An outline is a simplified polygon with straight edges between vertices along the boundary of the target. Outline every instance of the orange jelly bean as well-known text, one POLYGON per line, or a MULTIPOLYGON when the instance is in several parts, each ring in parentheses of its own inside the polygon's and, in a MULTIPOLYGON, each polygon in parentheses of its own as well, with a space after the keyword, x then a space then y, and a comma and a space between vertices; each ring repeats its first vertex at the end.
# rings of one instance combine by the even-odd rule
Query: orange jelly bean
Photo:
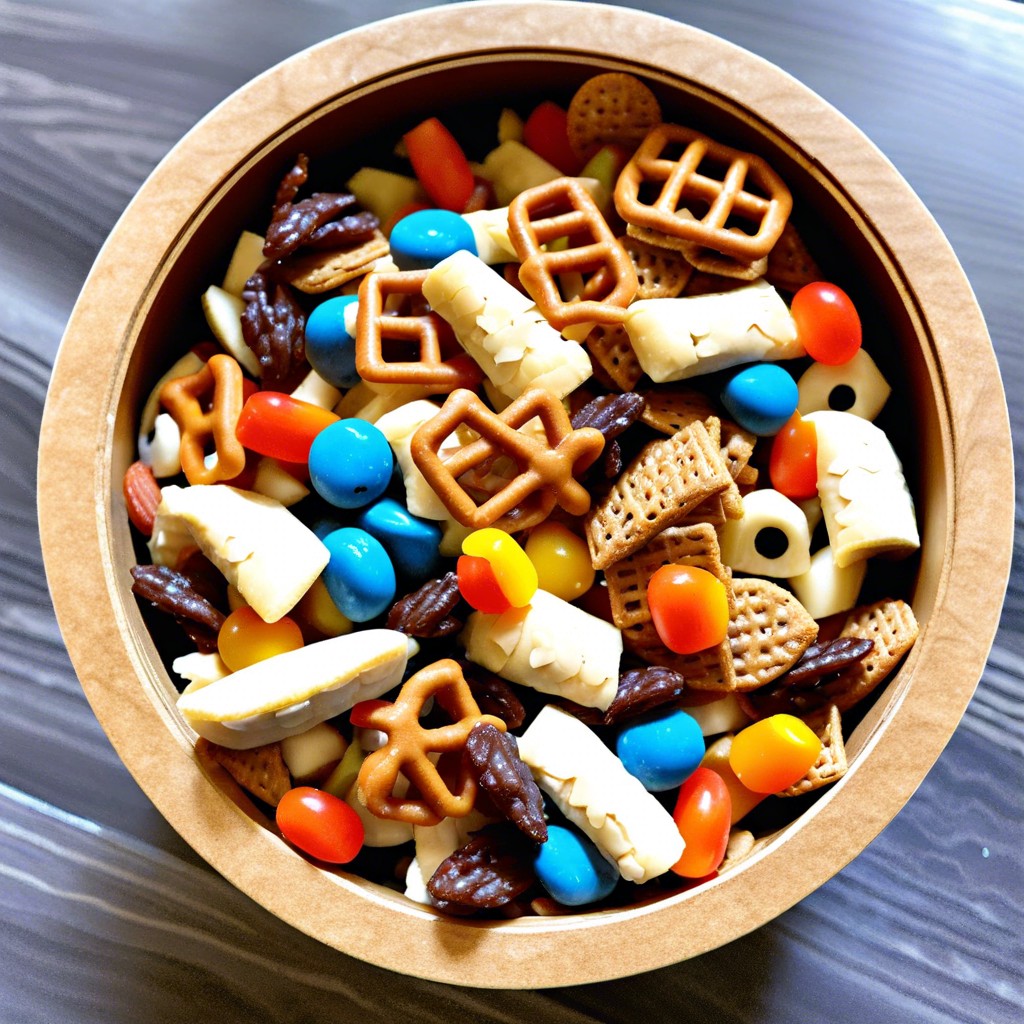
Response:
POLYGON ((716 870, 725 856, 731 824, 731 803, 730 792, 721 777, 711 769, 698 767, 681 786, 672 816, 686 845, 681 858, 670 870, 684 878, 704 878, 716 870))
POLYGON ((778 714, 749 725, 734 737, 728 761, 738 779, 745 787, 758 793, 777 793, 801 779, 818 759, 822 746, 821 740, 804 722, 792 715, 778 714))
POLYGON ((720 643, 727 635, 729 619, 728 597, 723 583, 710 572, 696 567, 677 565, 666 565, 657 570, 648 583, 647 598, 654 626, 662 642, 672 651, 678 654, 695 653, 720 643))
POLYGON ((218 650, 222 659, 229 669, 236 671, 279 654, 300 648, 304 645, 300 627, 291 619, 286 616, 274 623, 266 623, 250 606, 242 606, 228 615, 221 627, 218 637, 218 650))
POLYGON ((463 541, 462 550, 465 556, 484 558, 488 562, 499 587, 510 606, 518 608, 527 606, 538 588, 538 572, 521 546, 506 532, 492 527, 488 527, 471 532, 463 541))
POLYGON ((813 423, 803 421, 799 412, 795 412, 773 439, 770 455, 769 472, 773 488, 794 501, 806 500, 817 495, 817 445, 815 429, 813 423))
POLYGON ((307 463, 314 438, 325 428, 338 421, 339 417, 331 411, 282 393, 261 391, 250 396, 246 401, 236 425, 236 437, 244 447, 258 453, 291 463, 307 463))

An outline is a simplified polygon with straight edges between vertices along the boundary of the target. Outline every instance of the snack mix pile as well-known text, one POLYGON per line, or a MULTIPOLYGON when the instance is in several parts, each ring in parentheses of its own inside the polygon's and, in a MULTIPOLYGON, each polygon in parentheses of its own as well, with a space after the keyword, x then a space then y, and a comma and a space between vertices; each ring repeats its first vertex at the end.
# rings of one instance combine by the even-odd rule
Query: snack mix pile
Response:
POLYGON ((172 661, 184 684, 177 707, 197 733, 196 758, 221 785, 248 790, 254 813, 325 870, 340 863, 447 913, 513 917, 630 904, 695 885, 735 865, 755 846, 756 814, 838 780, 846 770, 842 717, 879 686, 913 644, 919 630, 910 606, 897 597, 862 603, 868 558, 908 556, 920 546, 911 496, 889 437, 873 423, 891 390, 861 341, 861 321, 848 295, 822 277, 791 221, 791 192, 765 160, 663 119, 657 98, 638 78, 612 72, 585 81, 565 109, 547 100, 523 117, 503 111, 494 149, 476 166, 442 122, 432 117, 405 133, 397 150, 410 174, 363 166, 340 193, 308 192, 308 160, 301 154, 278 186, 265 236, 243 232, 222 285, 208 288, 202 303, 213 337, 183 354, 156 384, 140 416, 139 457, 123 479, 127 511, 150 555, 131 572, 149 620, 176 621, 195 647, 172 661))

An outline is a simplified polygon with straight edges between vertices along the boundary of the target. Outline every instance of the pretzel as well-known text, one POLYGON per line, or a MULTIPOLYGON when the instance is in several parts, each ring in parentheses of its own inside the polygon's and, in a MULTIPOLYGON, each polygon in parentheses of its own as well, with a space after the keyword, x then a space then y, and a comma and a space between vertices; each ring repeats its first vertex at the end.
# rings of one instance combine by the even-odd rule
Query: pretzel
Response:
POLYGON ((236 425, 244 403, 243 376, 238 362, 227 354, 216 354, 196 373, 169 381, 160 390, 159 399, 178 425, 181 433, 180 458, 185 475, 190 484, 209 484, 234 479, 245 467, 246 451, 235 435, 236 425), (210 466, 205 464, 206 447, 212 441, 216 454, 216 462, 210 466))
POLYGON ((481 713, 458 663, 444 658, 420 670, 404 683, 394 703, 373 709, 367 717, 367 727, 380 730, 387 735, 386 745, 366 756, 358 775, 358 791, 368 809, 377 816, 423 826, 437 825, 445 817, 463 817, 473 809, 478 784, 471 763, 461 756, 471 731, 479 724, 490 724, 504 734, 506 726, 501 718, 481 713), (419 722, 424 705, 432 697, 453 718, 453 723, 435 728, 423 728, 419 722), (454 786, 450 789, 430 755, 459 754, 460 759, 454 786), (394 790, 401 774, 419 791, 420 799, 395 797, 394 790))
POLYGON ((422 315, 395 316, 383 313, 387 298, 393 295, 410 295, 422 298, 423 282, 429 270, 367 274, 359 288, 355 353, 356 369, 362 379, 373 384, 410 384, 428 386, 435 392, 449 392, 459 387, 475 389, 482 379, 482 371, 471 357, 463 353, 450 360, 442 360, 439 332, 448 327, 436 313, 428 312, 422 315), (419 346, 419 359, 410 361, 389 361, 384 358, 383 347, 386 339, 419 346))
POLYGON ((564 406, 552 393, 533 387, 511 403, 501 414, 494 414, 475 393, 461 388, 451 393, 438 414, 418 428, 411 441, 411 451, 414 463, 451 514, 463 526, 478 528, 493 526, 513 533, 545 520, 556 504, 572 515, 582 515, 590 509, 590 493, 574 478, 596 461, 605 444, 600 431, 588 427, 574 430, 564 406), (517 473, 509 482, 479 505, 459 482, 459 477, 497 455, 506 455, 516 464, 517 473), (481 437, 441 458, 438 449, 455 429, 463 425, 474 429, 481 437), (536 416, 544 427, 542 438, 519 429, 536 416))
MULTIPOLYGON (((617 180, 614 199, 618 212, 627 223, 628 233, 644 241, 685 252, 695 246, 719 253, 744 267, 765 258, 782 233, 792 206, 792 196, 781 179, 762 158, 726 146, 688 128, 668 123, 652 128, 617 180), (677 160, 664 155, 665 151, 681 145, 686 148, 677 160), (661 186, 657 196, 650 204, 643 197, 653 187, 661 186), (709 176, 709 164, 722 170, 720 177, 709 176), (752 230, 741 229, 737 222, 748 224, 752 230), (749 178, 752 189, 745 187, 749 178)), ((723 264, 716 272, 731 269, 723 264)))
POLYGON ((509 205, 509 237, 521 261, 519 276, 521 283, 551 324, 560 331, 572 325, 621 322, 625 308, 636 295, 638 284, 637 274, 628 254, 609 227, 596 203, 582 183, 575 178, 559 178, 520 193, 509 205), (574 272, 585 276, 579 297, 564 298, 555 276, 574 272), (542 247, 562 238, 569 239, 567 247, 547 250, 542 247))

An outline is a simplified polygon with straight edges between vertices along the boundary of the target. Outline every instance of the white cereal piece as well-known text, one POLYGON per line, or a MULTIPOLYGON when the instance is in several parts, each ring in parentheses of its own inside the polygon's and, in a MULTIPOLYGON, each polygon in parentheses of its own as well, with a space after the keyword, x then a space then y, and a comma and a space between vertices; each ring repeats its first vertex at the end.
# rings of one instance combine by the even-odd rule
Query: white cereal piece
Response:
POLYGON ((293 398, 330 410, 334 408, 342 398, 342 391, 325 381, 316 371, 311 369, 291 394, 293 398))
POLYGON ((719 539, 722 561, 735 571, 755 576, 768 576, 774 578, 788 578, 806 572, 810 565, 810 536, 807 517, 798 505, 777 491, 767 488, 749 493, 743 497, 743 515, 740 519, 728 520, 722 528, 719 539), (761 553, 756 549, 760 531, 772 528, 778 529, 786 536, 786 548, 774 557, 761 553))
POLYGON ((842 411, 869 420, 875 420, 891 393, 891 388, 868 353, 862 347, 847 363, 834 366, 814 362, 798 380, 798 411, 802 417, 814 412, 829 410, 842 411), (832 394, 838 387, 850 388, 853 400, 852 405, 844 408, 835 406, 840 396, 832 394))
POLYGON ((827 546, 812 554, 810 567, 806 573, 790 578, 789 583, 800 602, 813 618, 820 619, 841 612, 849 611, 856 606, 867 568, 866 560, 856 561, 843 568, 836 567, 831 547, 827 546))

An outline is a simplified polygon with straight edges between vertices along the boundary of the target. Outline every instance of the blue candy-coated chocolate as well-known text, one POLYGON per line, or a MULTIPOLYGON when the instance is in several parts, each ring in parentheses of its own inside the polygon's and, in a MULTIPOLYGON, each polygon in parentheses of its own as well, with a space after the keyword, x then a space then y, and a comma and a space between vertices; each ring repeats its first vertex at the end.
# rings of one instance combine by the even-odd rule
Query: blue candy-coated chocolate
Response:
POLYGON ((376 500, 385 490, 390 482, 394 461, 392 450, 386 438, 378 428, 368 422, 357 419, 344 419, 329 425, 316 436, 310 450, 308 462, 311 483, 319 495, 335 506, 346 509, 361 508, 376 500))
POLYGON ((699 725, 693 717, 681 709, 672 708, 658 711, 625 724, 616 738, 616 752, 626 769, 640 781, 648 791, 659 792, 679 786, 698 767, 705 752, 705 742, 699 725))
POLYGON ((382 543, 390 556, 397 571, 403 575, 418 580, 424 580, 433 574, 440 561, 438 547, 442 538, 442 532, 436 523, 413 516, 400 502, 385 496, 361 512, 354 524, 363 529, 382 543))
POLYGON ((360 379, 355 367, 355 340, 346 327, 346 310, 358 301, 356 295, 346 295, 327 299, 314 308, 307 319, 305 330, 305 353, 310 364, 321 377, 333 386, 346 389, 354 386, 360 379))
POLYGON ((389 556, 381 543, 365 531, 354 527, 342 527, 322 539, 330 554, 330 559, 323 573, 324 582, 331 598, 342 613, 354 622, 365 622, 384 612, 394 602, 396 591, 396 575, 389 556))
POLYGON ((771 363, 762 363, 749 366, 734 375, 721 393, 722 402, 740 426, 760 436, 770 436, 776 434, 785 424, 796 410, 799 398, 797 384, 789 372, 779 365, 771 363))
POLYGON ((396 223, 392 229, 389 239, 391 257, 401 270, 415 270, 431 268, 455 252, 465 249, 474 255, 478 254, 474 236, 468 222, 458 214, 442 209, 428 209, 413 212, 396 223))
POLYGON ((597 849, 593 842, 577 830, 549 823, 547 841, 540 846, 535 856, 534 866, 537 878, 555 901, 566 906, 580 906, 595 902, 610 894, 618 882, 620 872, 597 849))

